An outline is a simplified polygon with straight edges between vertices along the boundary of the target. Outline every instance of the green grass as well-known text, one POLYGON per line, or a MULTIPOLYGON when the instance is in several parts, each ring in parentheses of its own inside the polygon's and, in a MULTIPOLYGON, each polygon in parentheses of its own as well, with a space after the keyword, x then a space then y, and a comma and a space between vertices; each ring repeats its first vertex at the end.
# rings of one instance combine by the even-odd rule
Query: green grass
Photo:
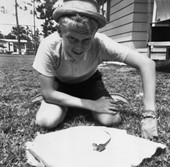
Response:
MULTIPOLYGON (((0 58, 0 126, 0 167, 27 167, 31 166, 26 163, 25 150, 24 146, 25 142, 33 139, 38 131, 41 133, 46 133, 47 131, 35 125, 35 115, 39 106, 39 102, 31 103, 31 98, 35 97, 40 92, 40 88, 38 80, 37 73, 31 68, 34 56, 9 56, 1 55, 0 58)), ((122 125, 115 127, 121 129, 126 129, 128 133, 136 136, 140 136, 140 109, 142 106, 142 99, 135 96, 141 92, 141 78, 136 70, 126 66, 108 64, 103 66, 99 69, 103 74, 103 79, 110 93, 121 93, 128 99, 131 105, 129 108, 125 108, 122 114, 123 120, 122 125)), ((159 138, 155 141, 165 144, 170 148, 170 77, 170 73, 157 72, 157 77, 156 100, 159 117, 159 138)), ((90 114, 76 114, 76 116, 70 115, 65 120, 62 125, 53 130, 55 130, 82 125, 89 125, 94 126, 96 124, 90 114)), ((167 148, 167 152, 163 153, 159 156, 155 156, 149 160, 145 160, 139 167, 166 167, 170 166, 170 152, 167 148)))

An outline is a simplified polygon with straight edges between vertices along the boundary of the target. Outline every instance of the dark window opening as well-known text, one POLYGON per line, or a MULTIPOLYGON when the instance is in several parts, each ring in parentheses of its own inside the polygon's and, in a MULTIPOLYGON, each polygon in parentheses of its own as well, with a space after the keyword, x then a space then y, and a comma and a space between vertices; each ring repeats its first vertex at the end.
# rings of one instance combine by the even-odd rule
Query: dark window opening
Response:
POLYGON ((106 19, 108 23, 110 20, 110 0, 98 0, 99 6, 99 13, 102 14, 106 19))

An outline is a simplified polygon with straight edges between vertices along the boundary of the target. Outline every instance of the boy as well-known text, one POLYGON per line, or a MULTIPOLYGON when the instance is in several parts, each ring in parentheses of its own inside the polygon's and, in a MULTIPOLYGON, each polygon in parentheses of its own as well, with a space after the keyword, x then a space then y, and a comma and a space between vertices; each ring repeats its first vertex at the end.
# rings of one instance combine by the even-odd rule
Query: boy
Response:
POLYGON ((155 63, 148 58, 126 47, 115 42, 103 34, 97 32, 97 30, 106 24, 105 18, 97 12, 97 8, 98 8, 96 0, 67 0, 63 5, 55 9, 53 16, 58 25, 58 32, 53 33, 43 40, 39 47, 33 66, 39 73, 40 85, 41 85, 43 100, 39 110, 36 116, 36 123, 42 127, 53 128, 62 122, 67 112, 69 112, 68 108, 72 107, 85 109, 91 111, 95 119, 99 121, 102 125, 111 126, 121 122, 121 118, 119 113, 116 108, 114 101, 105 89, 101 79, 101 76, 96 67, 105 60, 114 61, 119 61, 136 68, 141 72, 144 96, 143 101, 143 118, 141 126, 142 136, 146 138, 151 138, 157 135, 157 127, 155 101, 155 63))

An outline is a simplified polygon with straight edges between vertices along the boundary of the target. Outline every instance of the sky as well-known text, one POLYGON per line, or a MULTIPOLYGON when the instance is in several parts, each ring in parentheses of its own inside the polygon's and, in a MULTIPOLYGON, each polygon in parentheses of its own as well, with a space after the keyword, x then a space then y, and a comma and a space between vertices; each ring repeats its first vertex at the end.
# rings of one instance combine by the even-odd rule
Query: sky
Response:
MULTIPOLYGON (((12 28, 12 26, 16 26, 15 6, 15 0, 0 0, 0 30, 2 34, 6 35, 11 32, 12 28)), ((33 14, 30 13, 33 11, 33 7, 31 1, 32 0, 17 0, 19 5, 18 9, 18 13, 19 25, 25 26, 28 25, 33 31, 34 19, 33 14)), ((36 18, 35 20, 35 24, 36 28, 38 28, 41 32, 42 28, 41 26, 42 22, 43 21, 36 18)))

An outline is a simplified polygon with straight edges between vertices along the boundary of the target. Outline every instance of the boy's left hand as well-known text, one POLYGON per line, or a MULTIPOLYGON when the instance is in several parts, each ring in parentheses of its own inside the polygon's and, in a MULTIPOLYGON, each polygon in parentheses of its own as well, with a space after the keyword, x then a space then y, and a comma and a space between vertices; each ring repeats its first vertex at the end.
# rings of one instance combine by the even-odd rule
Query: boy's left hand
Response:
POLYGON ((143 118, 141 122, 141 134, 143 138, 147 139, 151 139, 151 141, 154 137, 158 137, 157 124, 157 118, 147 117, 149 118, 143 118))

